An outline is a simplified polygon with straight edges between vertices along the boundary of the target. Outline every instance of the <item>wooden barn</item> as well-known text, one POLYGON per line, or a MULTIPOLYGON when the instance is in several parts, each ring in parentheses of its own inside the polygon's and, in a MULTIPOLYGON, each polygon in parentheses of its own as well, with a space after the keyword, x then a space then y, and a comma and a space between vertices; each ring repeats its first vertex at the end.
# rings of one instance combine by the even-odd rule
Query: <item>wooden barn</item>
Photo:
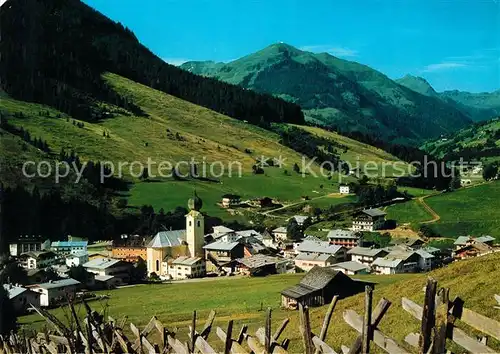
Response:
POLYGON ((303 277, 299 284, 286 289, 281 292, 282 298, 282 307, 292 309, 297 309, 299 303, 309 306, 320 306, 331 302, 333 296, 337 295, 341 298, 348 297, 364 291, 366 285, 370 285, 373 288, 375 284, 371 283, 352 279, 341 271, 337 271, 332 268, 315 266, 303 277))

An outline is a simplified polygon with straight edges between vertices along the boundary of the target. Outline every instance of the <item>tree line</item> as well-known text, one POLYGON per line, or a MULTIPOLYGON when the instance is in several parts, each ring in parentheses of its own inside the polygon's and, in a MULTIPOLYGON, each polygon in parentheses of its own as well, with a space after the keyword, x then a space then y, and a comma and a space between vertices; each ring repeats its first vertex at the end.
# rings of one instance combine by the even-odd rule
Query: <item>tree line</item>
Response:
POLYGON ((304 123, 304 116, 299 106, 269 95, 261 94, 213 79, 196 75, 166 63, 141 44, 132 32, 77 0, 52 0, 42 1, 21 0, 9 3, 9 7, 2 8, 0 22, 2 37, 0 48, 4 54, 0 72, 3 88, 14 98, 48 104, 81 120, 95 120, 107 117, 105 108, 99 106, 97 101, 101 100, 124 108, 138 115, 144 115, 143 111, 126 97, 116 92, 105 83, 101 76, 104 72, 112 72, 156 89, 241 120, 256 124, 263 122, 281 122, 304 123))

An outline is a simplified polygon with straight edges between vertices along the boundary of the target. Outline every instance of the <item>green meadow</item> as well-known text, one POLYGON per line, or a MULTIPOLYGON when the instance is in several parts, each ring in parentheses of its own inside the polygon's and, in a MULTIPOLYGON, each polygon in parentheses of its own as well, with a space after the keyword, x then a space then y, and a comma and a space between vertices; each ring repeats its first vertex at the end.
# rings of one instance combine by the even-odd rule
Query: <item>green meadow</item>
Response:
POLYGON ((410 200, 410 201, 393 205, 387 207, 385 211, 387 212, 387 219, 396 220, 398 224, 409 223, 417 223, 425 221, 432 220, 432 217, 417 200, 410 200))
POLYGON ((500 240, 500 181, 490 182, 475 187, 458 189, 459 190, 430 197, 425 200, 428 205, 442 218, 431 226, 443 236, 456 238, 461 235, 468 235, 479 236, 484 234, 493 236, 500 240))
MULTIPOLYGON (((297 283, 304 274, 274 275, 262 278, 212 278, 200 281, 153 285, 142 285, 102 292, 110 296, 109 300, 90 303, 95 310, 105 311, 117 320, 127 315, 129 321, 142 328, 146 325, 150 318, 154 315, 170 328, 179 327, 178 337, 182 340, 187 340, 187 329, 191 322, 192 312, 196 309, 199 326, 203 324, 211 309, 215 309, 217 314, 215 325, 225 328, 229 319, 234 319, 236 332, 244 324, 249 325, 249 332, 253 333, 265 323, 265 311, 268 306, 272 309, 273 329, 285 318, 290 318, 290 323, 282 336, 291 339, 291 352, 296 353, 302 351, 299 328, 298 312, 280 309, 280 291, 297 283)), ((500 312, 494 308, 495 302, 493 294, 498 293, 497 279, 490 275, 500 272, 500 254, 496 253, 479 258, 457 262, 427 274, 405 274, 389 276, 372 275, 356 277, 362 279, 376 282, 374 296, 375 304, 384 296, 393 303, 384 317, 379 327, 385 334, 394 338, 400 345, 409 350, 404 341, 404 337, 411 332, 419 332, 420 324, 401 308, 401 297, 407 297, 421 304, 424 298, 423 288, 429 275, 439 281, 439 287, 450 287, 450 297, 460 296, 464 301, 466 307, 496 320, 500 320, 500 312)), ((361 315, 364 307, 364 294, 359 294, 339 301, 333 315, 331 326, 326 339, 327 343, 340 352, 341 345, 350 346, 357 333, 342 320, 342 313, 347 309, 352 309, 361 315)), ((327 306, 311 308, 310 315, 313 333, 319 333, 327 306)), ((19 323, 25 328, 41 328, 45 323, 36 314, 19 318, 19 323)), ((68 309, 57 309, 50 311, 64 322, 68 309)), ((488 344, 495 350, 500 350, 500 344, 491 337, 488 344)), ((80 317, 85 312, 82 306, 78 310, 80 317)))

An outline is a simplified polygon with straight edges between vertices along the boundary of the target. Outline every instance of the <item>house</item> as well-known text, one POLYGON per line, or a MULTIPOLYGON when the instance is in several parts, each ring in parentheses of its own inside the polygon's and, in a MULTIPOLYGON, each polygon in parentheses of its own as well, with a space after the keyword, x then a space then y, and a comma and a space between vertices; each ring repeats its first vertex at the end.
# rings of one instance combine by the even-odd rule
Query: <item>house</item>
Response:
POLYGON ((382 249, 370 247, 371 248, 365 247, 361 247, 357 246, 347 251, 347 255, 350 256, 351 260, 365 265, 370 267, 374 260, 378 258, 385 257, 389 253, 386 249, 382 249))
POLYGON ((122 285, 123 283, 121 279, 114 276, 108 275, 97 275, 94 277, 95 287, 99 289, 103 289, 107 290, 115 288, 118 286, 122 285))
POLYGON ((112 251, 102 250, 100 251, 94 251, 88 252, 89 261, 90 260, 101 258, 115 258, 113 257, 112 256, 112 251))
POLYGON ((329 254, 335 257, 336 262, 344 261, 346 257, 346 250, 344 247, 330 244, 328 241, 305 240, 299 244, 296 248, 296 253, 308 253, 329 254))
POLYGON ((31 269, 27 270, 27 275, 28 279, 27 284, 32 284, 41 283, 45 281, 46 277, 46 273, 44 269, 40 269, 36 268, 38 269, 31 269))
POLYGON ((334 270, 342 272, 347 275, 368 274, 370 270, 370 267, 361 263, 353 261, 346 261, 348 262, 343 262, 335 264, 332 267, 334 270))
POLYGON ((276 205, 273 202, 272 198, 266 197, 261 197, 263 198, 258 198, 250 200, 249 203, 251 206, 256 207, 263 208, 272 207, 276 205))
POLYGON ((293 286, 281 291, 282 299, 282 307, 292 309, 297 309, 299 304, 310 306, 320 306, 329 303, 336 294, 340 298, 344 298, 364 291, 366 285, 371 285, 373 288, 373 284, 352 279, 344 273, 331 268, 313 267, 302 279, 299 284, 293 286))
POLYGON ((43 240, 41 236, 31 236, 25 235, 27 236, 21 236, 14 242, 9 243, 9 249, 10 255, 15 257, 19 256, 24 253, 33 252, 37 252, 50 249, 50 240, 43 240))
POLYGON ((71 254, 67 256, 65 262, 68 267, 83 265, 85 263, 89 261, 89 256, 87 252, 76 252, 78 253, 71 254))
POLYGON ((189 212, 185 215, 186 227, 184 230, 167 231, 158 232, 147 246, 147 264, 148 274, 156 273, 160 277, 170 277, 168 270, 168 266, 164 267, 164 261, 170 258, 175 259, 181 257, 195 258, 196 257, 205 258, 205 251, 203 247, 205 241, 204 226, 204 217, 200 210, 203 204, 201 198, 199 198, 195 192, 193 198, 188 199, 188 204, 189 212))
POLYGON ((104 258, 99 259, 95 259, 87 262, 82 265, 88 272, 96 275, 105 276, 113 276, 120 279, 124 283, 128 283, 130 280, 130 275, 132 271, 133 266, 131 263, 116 259, 104 258))
POLYGON ((171 279, 177 280, 204 277, 206 274, 206 268, 205 259, 201 257, 192 257, 182 256, 174 259, 166 259, 163 266, 167 268, 166 272, 171 279))
POLYGON ((233 260, 244 257, 244 245, 239 242, 232 242, 216 241, 202 247, 205 251, 205 258, 207 261, 207 271, 214 271, 223 270, 230 273, 234 271, 234 268, 231 263, 233 260))
POLYGON ((293 217, 299 226, 303 226, 305 222, 309 220, 310 218, 309 216, 297 215, 293 216, 293 217))
POLYGON ((335 230, 330 230, 327 236, 328 239, 331 244, 342 246, 349 249, 360 245, 361 239, 359 234, 354 231, 348 230, 337 229, 335 230))
POLYGON ((460 247, 453 251, 453 257, 456 259, 465 259, 479 256, 487 254, 494 252, 494 248, 486 243, 478 242, 471 242, 473 243, 468 243, 464 246, 460 247))
POLYGON ((269 248, 275 248, 275 243, 274 239, 272 235, 269 231, 265 230, 262 235, 262 241, 264 245, 265 246, 269 248))
POLYGON ((272 233, 276 242, 280 242, 288 240, 287 239, 287 228, 285 227, 279 227, 273 230, 272 229, 272 233))
POLYGON ((68 235, 68 241, 55 241, 51 243, 51 250, 56 253, 60 255, 65 255, 82 252, 87 252, 88 241, 73 241, 72 237, 68 235))
POLYGON ((19 256, 19 262, 22 267, 26 269, 43 269, 47 267, 51 266, 57 263, 58 259, 57 255, 53 252, 49 251, 34 251, 32 252, 28 252, 23 254, 19 256))
POLYGON ((307 271, 315 266, 326 267, 345 260, 346 256, 346 249, 341 246, 331 244, 327 241, 305 240, 296 247, 297 256, 294 260, 295 266, 299 268, 307 271))
POLYGON ((7 291, 10 302, 10 306, 12 306, 17 314, 24 314, 31 305, 39 307, 40 305, 40 296, 39 294, 19 285, 7 284, 3 284, 4 289, 7 291))
POLYGON ((380 229, 384 227, 386 213, 379 209, 367 209, 362 211, 354 218, 352 226, 352 231, 372 231, 380 229))
POLYGON ((147 258, 147 248, 143 246, 138 246, 118 245, 112 247, 111 254, 112 258, 120 259, 129 262, 136 262, 140 259, 145 261, 147 258))
POLYGON ((389 252, 384 258, 377 258, 372 264, 372 271, 378 274, 386 274, 409 273, 421 271, 431 271, 433 255, 423 250, 414 250, 405 246, 395 246, 397 247, 388 248, 389 252))
POLYGON ((327 267, 331 266, 336 263, 335 257, 329 254, 308 253, 304 253, 300 252, 294 259, 294 263, 296 267, 303 271, 308 271, 314 267, 327 267))
POLYGON ((492 247, 495 240, 495 238, 487 235, 479 237, 475 238, 470 236, 460 236, 455 240, 454 245, 456 250, 460 249, 466 246, 471 245, 477 242, 482 243, 492 247))
POLYGON ((275 257, 260 254, 249 257, 241 258, 235 260, 235 271, 242 274, 246 275, 255 276, 262 276, 270 274, 277 274, 286 273, 291 262, 283 258, 275 257))
POLYGON ((347 185, 340 185, 339 189, 339 193, 342 194, 350 194, 350 187, 347 185))
POLYGON ((67 302, 66 297, 68 296, 73 297, 81 285, 80 281, 70 278, 66 279, 58 280, 54 281, 50 281, 46 283, 38 284, 29 287, 31 290, 40 294, 40 306, 45 307, 52 306, 60 302, 67 302))
POLYGON ((222 196, 222 199, 221 204, 223 208, 229 208, 239 206, 241 203, 241 197, 238 195, 230 194, 226 194, 222 196))

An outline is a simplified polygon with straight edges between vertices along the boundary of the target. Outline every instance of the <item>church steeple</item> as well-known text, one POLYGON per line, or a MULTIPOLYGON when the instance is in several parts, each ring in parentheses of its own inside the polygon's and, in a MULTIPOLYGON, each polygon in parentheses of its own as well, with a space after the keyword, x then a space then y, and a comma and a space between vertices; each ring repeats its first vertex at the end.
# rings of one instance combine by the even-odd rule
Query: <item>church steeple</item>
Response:
POLYGON ((201 198, 199 198, 195 190, 194 197, 189 199, 188 206, 190 210, 186 217, 186 239, 191 257, 200 257, 204 258, 204 252, 203 248, 204 242, 204 217, 200 210, 203 204, 201 198))

